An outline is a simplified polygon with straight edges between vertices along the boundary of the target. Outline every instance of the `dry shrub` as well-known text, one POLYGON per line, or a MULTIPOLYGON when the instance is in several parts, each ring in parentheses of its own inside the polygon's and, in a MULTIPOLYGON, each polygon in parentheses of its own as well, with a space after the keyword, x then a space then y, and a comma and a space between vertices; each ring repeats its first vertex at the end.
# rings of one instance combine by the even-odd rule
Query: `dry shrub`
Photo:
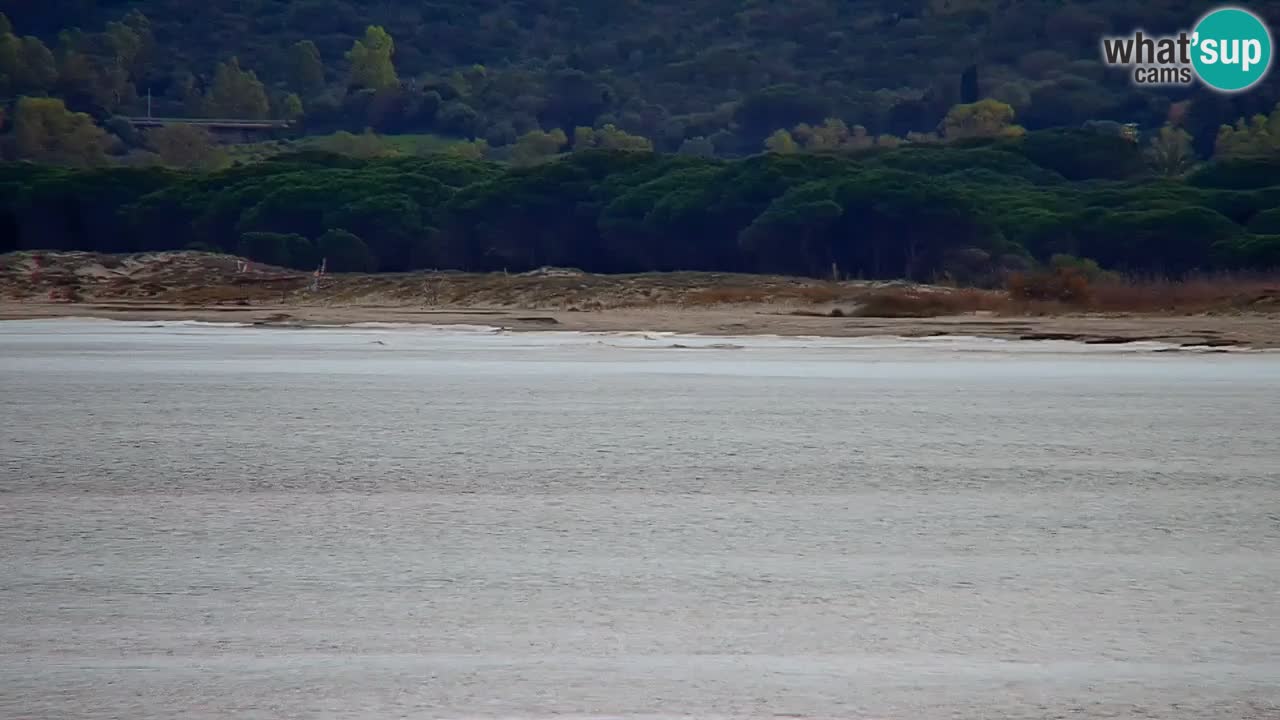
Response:
POLYGON ((57 302, 77 303, 85 300, 79 284, 70 284, 53 288, 49 292, 49 300, 57 302))
POLYGON ((198 286, 166 291, 166 288, 161 288, 155 295, 163 295, 166 300, 182 304, 193 305, 240 304, 253 301, 276 300, 280 298, 281 294, 289 289, 285 286, 272 288, 259 286, 237 286, 219 285, 215 286, 198 286))
POLYGON ((818 286, 768 287, 720 286, 699 289, 685 294, 681 300, 682 304, 692 306, 703 306, 737 304, 753 304, 787 302, 799 302, 817 304, 835 302, 841 295, 835 287, 816 285, 818 286))
POLYGON ((1274 311, 1280 306, 1280 279, 1261 276, 1234 275, 1224 274, 1193 276, 1179 280, 1160 278, 1132 278, 1097 284, 1093 289, 1090 306, 1096 310, 1106 312, 1176 312, 1193 313, 1232 310, 1251 310, 1274 311))
POLYGON ((785 298, 808 302, 816 304, 834 302, 840 298, 840 294, 836 288, 828 286, 808 286, 795 288, 781 295, 785 298))
POLYGON ((1264 276, 1242 276, 1227 274, 1193 276, 1181 279, 1120 277, 1108 274, 1091 283, 1072 270, 1059 268, 1054 271, 1011 276, 1007 285, 1013 312, 1047 313, 1081 311, 1116 313, 1177 313, 1188 314, 1228 311, 1250 311, 1273 312, 1280 310, 1280 279, 1264 276))
POLYGON ((1002 309, 1005 299, 998 293, 976 289, 964 289, 945 291, 924 291, 912 288, 890 288, 871 292, 859 299, 860 305, 852 314, 857 317, 902 318, 936 317, 1002 309))
POLYGON ((1091 287, 1087 276, 1080 269, 1069 267, 1058 267, 1051 270, 1027 273, 1014 273, 1009 276, 1006 286, 1010 299, 1016 302, 1041 302, 1048 301, 1077 306, 1087 305, 1091 297, 1091 287))
POLYGON ((696 306, 755 303, 764 302, 769 294, 762 288, 738 287, 710 287, 684 294, 681 304, 696 306))

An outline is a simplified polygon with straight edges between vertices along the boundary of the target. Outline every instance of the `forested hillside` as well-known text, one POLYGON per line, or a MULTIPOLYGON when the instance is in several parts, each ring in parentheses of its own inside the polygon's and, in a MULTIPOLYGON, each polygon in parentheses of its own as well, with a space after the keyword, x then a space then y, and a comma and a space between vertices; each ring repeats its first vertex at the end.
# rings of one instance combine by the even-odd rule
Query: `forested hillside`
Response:
MULTIPOLYGON (((1175 275, 1201 270, 1280 267, 1280 73, 1248 92, 1228 96, 1185 89, 1140 89, 1098 61, 1104 34, 1185 29, 1209 7, 1202 3, 1027 0, 621 0, 428 0, 424 1, 278 0, 192 3, 187 0, 50 0, 6 5, 0 36, 0 160, 37 161, 0 165, 0 250, 44 247, 112 251, 206 248, 302 269, 326 257, 336 270, 524 269, 552 263, 605 272, 700 269, 990 282, 1010 268, 1080 255, 1118 271, 1175 275), (290 137, 238 147, 219 145, 201 128, 178 125, 142 131, 123 118, 149 111, 157 116, 288 120, 290 137)), ((1253 7, 1280 21, 1279 3, 1253 7)))
MULTIPOLYGON (((1032 0, 494 0, 379 0, 249 0, 199 3, 186 0, 52 0, 3 4, 8 19, 0 20, 0 97, 10 100, 8 155, 61 160, 146 148, 191 145, 191 138, 140 138, 112 116, 145 113, 150 92, 155 115, 289 118, 305 133, 429 134, 473 141, 472 153, 508 157, 522 137, 529 155, 584 144, 727 156, 754 155, 776 131, 837 121, 867 136, 893 142, 935 132, 952 107, 988 97, 1009 106, 1019 126, 1032 130, 1103 120, 1157 128, 1172 119, 1189 133, 1199 156, 1213 155, 1220 126, 1271 111, 1280 95, 1280 76, 1273 72, 1264 86, 1233 97, 1193 90, 1135 88, 1125 73, 1100 64, 1099 37, 1111 33, 1172 31, 1188 27, 1210 5, 1186 0, 1143 2, 1032 0), (17 134, 20 96, 52 96, 66 105, 27 110, 44 133, 83 136, 73 151, 58 151, 56 141, 17 134), (108 134, 99 136, 85 125, 90 121, 108 134)), ((1280 21, 1280 2, 1250 5, 1274 22, 1280 21)))

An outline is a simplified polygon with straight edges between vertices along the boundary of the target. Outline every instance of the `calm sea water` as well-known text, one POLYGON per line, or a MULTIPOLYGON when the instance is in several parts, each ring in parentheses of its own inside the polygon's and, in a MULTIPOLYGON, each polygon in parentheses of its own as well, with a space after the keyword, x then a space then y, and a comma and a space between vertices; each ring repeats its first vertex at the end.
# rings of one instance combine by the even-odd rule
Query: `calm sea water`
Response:
POLYGON ((272 330, 170 323, 0 322, 0 716, 7 718, 764 717, 933 718, 1280 718, 1280 354, 1160 354, 1155 346, 1111 347, 966 341, 715 340, 651 335, 498 334, 469 328, 272 330))

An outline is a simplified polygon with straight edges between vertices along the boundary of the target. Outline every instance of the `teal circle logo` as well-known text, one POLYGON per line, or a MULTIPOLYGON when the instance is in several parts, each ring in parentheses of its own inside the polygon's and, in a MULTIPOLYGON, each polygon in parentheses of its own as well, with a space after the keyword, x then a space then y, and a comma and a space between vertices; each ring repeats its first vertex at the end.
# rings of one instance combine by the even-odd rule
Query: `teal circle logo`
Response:
POLYGON ((1200 79, 1211 88, 1224 92, 1236 92, 1248 89, 1263 79, 1271 63, 1272 41, 1269 30, 1258 16, 1244 9, 1229 7, 1212 11, 1203 17, 1194 28, 1192 38, 1192 63, 1200 79))

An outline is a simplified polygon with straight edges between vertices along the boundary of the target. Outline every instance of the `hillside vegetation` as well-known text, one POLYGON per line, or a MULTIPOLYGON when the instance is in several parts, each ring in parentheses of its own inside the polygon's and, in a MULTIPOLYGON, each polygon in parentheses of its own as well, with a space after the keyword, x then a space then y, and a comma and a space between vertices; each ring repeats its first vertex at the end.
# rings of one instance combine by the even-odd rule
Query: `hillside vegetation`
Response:
MULTIPOLYGON (((999 285, 1016 273, 1049 267, 1093 280, 1108 273, 1167 276, 1280 267, 1280 73, 1246 93, 1223 95, 1192 89, 1134 87, 1124 72, 1100 65, 1098 37, 1141 27, 1152 33, 1184 29, 1207 9, 1190 2, 1106 3, 1089 0, 737 1, 442 0, 356 4, 346 0, 246 0, 235 3, 190 3, 183 0, 53 0, 7 6, 0 23, 0 171, 0 251, 41 248, 117 252, 199 248, 307 271, 326 258, 333 270, 393 272, 427 269, 521 272, 548 264, 608 273, 691 270, 999 285), (198 127, 175 125, 140 132, 124 118, 149 110, 156 116, 287 119, 291 129, 263 142, 227 147, 198 127)), ((1078 280, 1048 277, 1022 293, 1071 296, 1078 280)), ((1254 8, 1277 21, 1279 5, 1254 8)))
MULTIPOLYGON (((473 143, 470 153, 504 159, 553 154, 563 148, 607 147, 735 156, 755 154, 774 133, 838 121, 862 136, 892 143, 945 132, 945 117, 957 106, 987 99, 1003 104, 1022 128, 1077 127, 1094 120, 1136 124, 1153 132, 1168 121, 1188 133, 1198 156, 1215 154, 1221 128, 1270 112, 1280 98, 1280 77, 1273 72, 1263 86, 1230 97, 1198 89, 1136 88, 1125 72, 1100 64, 1099 37, 1141 28, 1153 33, 1185 29, 1209 7, 1203 3, 1169 0, 1154 3, 1044 0, 700 0, 597 1, 593 0, 447 0, 356 3, 349 0, 246 0, 234 3, 194 3, 183 0, 50 0, 38 3, 7 3, 0 24, 0 98, 10 100, 6 153, 12 157, 81 162, 104 155, 141 154, 175 166, 218 164, 205 153, 182 152, 200 141, 193 137, 140 136, 114 116, 146 113, 148 93, 157 116, 277 117, 295 121, 302 134, 432 134, 473 143), (60 105, 19 108, 20 97, 50 98, 60 105)), ((1253 5, 1272 22, 1280 21, 1280 4, 1253 5)))

